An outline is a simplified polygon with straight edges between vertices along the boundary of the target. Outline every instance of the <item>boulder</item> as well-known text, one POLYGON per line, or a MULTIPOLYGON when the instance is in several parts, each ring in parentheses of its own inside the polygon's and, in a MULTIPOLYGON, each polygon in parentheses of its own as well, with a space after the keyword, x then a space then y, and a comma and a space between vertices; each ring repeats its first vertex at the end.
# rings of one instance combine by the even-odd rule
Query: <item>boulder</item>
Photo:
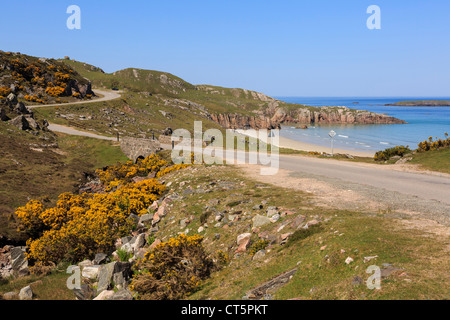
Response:
POLYGON ((16 127, 20 130, 29 130, 30 128, 30 126, 25 116, 18 116, 10 121, 11 124, 16 127))
POLYGON ((17 292, 8 292, 4 294, 3 295, 3 299, 6 300, 17 300, 18 296, 17 292))
POLYGON ((133 252, 137 252, 139 249, 143 248, 146 242, 146 238, 145 240, 146 235, 143 233, 141 234, 140 234, 134 238, 133 239, 131 242, 133 252))
POLYGON ((296 217, 295 217, 292 222, 290 226, 295 229, 299 228, 303 223, 305 220, 305 216, 300 215, 296 217))
POLYGON ((30 110, 26 107, 24 103, 20 102, 16 104, 16 106, 14 111, 19 115, 26 115, 31 114, 30 110))
POLYGON ((13 106, 17 105, 18 102, 17 97, 14 93, 11 93, 7 96, 7 100, 10 105, 13 106))
POLYGON ((253 260, 261 260, 264 256, 265 258, 266 252, 265 250, 261 250, 254 254, 252 261, 253 260))
POLYGON ((272 217, 274 215, 279 213, 278 208, 276 207, 270 206, 272 207, 268 207, 267 210, 267 215, 268 217, 272 217))
POLYGON ((95 256, 94 261, 93 259, 93 264, 98 266, 99 265, 103 264, 107 262, 108 262, 108 256, 106 254, 102 253, 97 253, 95 256))
POLYGON ((281 217, 280 218, 280 214, 276 213, 278 214, 273 215, 270 219, 270 220, 272 223, 276 223, 281 217))
POLYGON ((19 247, 14 247, 16 248, 11 249, 10 253, 12 269, 14 272, 18 272, 20 274, 28 274, 28 262, 24 251, 19 247))
POLYGON ((8 121, 10 120, 8 116, 6 114, 6 110, 4 108, 0 108, 0 121, 8 121))
POLYGON ((152 205, 150 207, 149 205, 148 211, 151 212, 156 212, 158 210, 159 204, 158 206, 158 201, 154 201, 152 205))
POLYGON ((127 284, 125 279, 124 272, 116 272, 118 273, 114 273, 113 277, 113 281, 115 286, 117 289, 121 289, 125 288, 127 284))
POLYGON ((30 286, 28 286, 26 287, 21 289, 19 295, 19 299, 22 300, 32 300, 33 298, 33 294, 32 290, 30 286))
POLYGON ((110 299, 114 296, 115 292, 111 290, 104 290, 95 298, 93 300, 101 301, 108 300, 112 300, 110 299))
POLYGON ((78 264, 79 267, 82 268, 93 266, 93 264, 91 260, 85 260, 79 263, 78 264))
POLYGON ((159 239, 157 239, 150 245, 149 250, 150 251, 154 249, 154 248, 160 244, 161 244, 161 240, 159 239))
POLYGON ((114 293, 110 300, 120 300, 124 301, 133 300, 133 297, 131 293, 128 289, 122 289, 114 293))
POLYGON ((91 286, 84 284, 86 285, 81 285, 80 289, 74 289, 73 291, 77 299, 78 300, 82 300, 84 301, 91 300, 95 297, 95 293, 91 286))
POLYGON ((111 285, 111 281, 114 273, 115 267, 118 262, 113 262, 108 264, 101 266, 99 273, 98 280, 99 278, 97 289, 97 294, 103 293, 101 292, 109 289, 111 285))
POLYGON ((97 280, 99 275, 101 266, 99 265, 93 265, 95 266, 91 266, 83 268, 82 273, 82 277, 87 278, 93 280, 97 280))
POLYGON ((153 216, 155 215, 151 214, 145 214, 140 217, 139 224, 147 225, 151 225, 153 221, 153 216))
POLYGON ((267 217, 259 215, 256 215, 253 219, 253 228, 257 228, 271 223, 270 219, 267 217))
POLYGON ((134 214, 130 214, 129 219, 135 223, 136 224, 138 224, 140 222, 140 218, 139 216, 134 214))
POLYGON ((246 233, 239 235, 237 238, 237 243, 238 247, 236 251, 237 253, 244 252, 245 252, 250 244, 252 234, 250 233, 246 233))

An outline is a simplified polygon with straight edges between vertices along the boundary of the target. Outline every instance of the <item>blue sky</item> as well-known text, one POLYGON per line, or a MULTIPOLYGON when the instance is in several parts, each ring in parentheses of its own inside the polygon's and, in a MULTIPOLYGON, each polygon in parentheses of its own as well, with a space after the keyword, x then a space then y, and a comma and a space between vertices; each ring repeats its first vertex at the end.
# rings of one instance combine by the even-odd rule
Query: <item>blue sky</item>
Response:
POLYGON ((170 0, 164 1, 70 0, 3 0, 0 26, 2 33, 0 49, 42 57, 59 58, 66 56, 98 66, 109 72, 131 67, 170 72, 194 84, 204 84, 251 89, 275 96, 416 96, 431 97, 450 96, 450 21, 448 17, 450 10, 450 0, 342 0, 307 0, 239 0, 170 0), (70 30, 66 27, 67 7, 72 4, 79 5, 82 13, 82 30, 70 30), (381 7, 382 30, 369 30, 365 24, 370 15, 365 12, 370 4, 381 7))

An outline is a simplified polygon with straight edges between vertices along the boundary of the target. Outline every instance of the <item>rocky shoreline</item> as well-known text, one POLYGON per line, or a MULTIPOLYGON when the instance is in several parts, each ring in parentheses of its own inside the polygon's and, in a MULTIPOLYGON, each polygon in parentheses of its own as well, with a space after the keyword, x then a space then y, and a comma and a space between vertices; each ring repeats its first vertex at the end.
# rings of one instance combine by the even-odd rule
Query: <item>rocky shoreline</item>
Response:
POLYGON ((407 122, 384 114, 380 114, 362 110, 353 110, 346 107, 324 107, 320 108, 300 108, 287 112, 282 108, 278 108, 274 111, 252 116, 246 116, 238 114, 217 114, 211 115, 211 119, 226 129, 281 129, 282 124, 314 125, 327 124, 406 124, 407 122))

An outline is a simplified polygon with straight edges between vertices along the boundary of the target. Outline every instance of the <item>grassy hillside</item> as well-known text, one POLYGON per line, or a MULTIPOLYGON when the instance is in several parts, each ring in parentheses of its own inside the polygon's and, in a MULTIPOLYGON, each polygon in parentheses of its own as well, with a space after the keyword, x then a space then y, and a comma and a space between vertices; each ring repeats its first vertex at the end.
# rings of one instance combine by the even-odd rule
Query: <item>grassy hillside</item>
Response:
MULTIPOLYGON (((188 300, 205 299, 241 299, 257 287, 286 272, 297 269, 291 278, 265 293, 273 299, 298 299, 302 300, 339 299, 363 300, 408 299, 448 299, 450 284, 447 274, 449 259, 444 249, 448 244, 444 238, 407 227, 392 211, 389 215, 336 210, 313 206, 311 195, 267 184, 258 183, 244 176, 239 168, 227 166, 197 166, 172 173, 159 179, 165 181, 170 195, 179 195, 167 209, 167 214, 152 235, 152 239, 167 241, 181 232, 191 236, 199 234, 204 237, 203 244, 208 254, 215 257, 220 250, 224 258, 221 269, 214 271, 210 278, 202 282, 199 290, 188 296, 188 300), (379 266, 382 271, 381 290, 370 290, 365 284, 369 277, 365 270, 371 265, 379 266), (269 207, 276 207, 281 214, 280 219, 252 229, 254 216, 265 216, 269 207), (246 252, 236 253, 236 238, 243 233, 251 233, 251 241, 246 252), (301 228, 307 223, 312 225, 307 229, 301 228), (286 234, 289 240, 281 241, 286 234), (217 220, 219 213, 224 218, 217 220)), ((26 283, 42 280, 36 291, 39 299, 55 299, 53 292, 60 292, 59 299, 74 299, 65 288, 64 278, 67 274, 55 272, 47 277, 34 277, 0 283, 0 293, 21 289, 26 283)))
POLYGON ((23 239, 16 233, 14 221, 9 218, 16 208, 25 204, 32 198, 42 199, 46 202, 53 203, 59 194, 65 191, 74 191, 78 185, 85 181, 86 175, 92 173, 96 168, 126 160, 119 147, 114 145, 110 142, 81 137, 75 137, 58 134, 44 133, 37 136, 19 130, 5 122, 0 122, 0 235, 17 240, 23 239))
POLYGON ((450 148, 446 148, 440 150, 430 151, 422 153, 416 153, 410 163, 420 165, 421 168, 428 170, 441 172, 450 174, 450 148))
POLYGON ((39 58, 17 53, 6 52, 0 51, 0 104, 5 101, 7 97, 10 93, 14 93, 18 97, 20 101, 37 104, 41 103, 45 104, 64 101, 68 102, 91 97, 92 93, 89 88, 89 81, 68 66, 53 59, 39 58))

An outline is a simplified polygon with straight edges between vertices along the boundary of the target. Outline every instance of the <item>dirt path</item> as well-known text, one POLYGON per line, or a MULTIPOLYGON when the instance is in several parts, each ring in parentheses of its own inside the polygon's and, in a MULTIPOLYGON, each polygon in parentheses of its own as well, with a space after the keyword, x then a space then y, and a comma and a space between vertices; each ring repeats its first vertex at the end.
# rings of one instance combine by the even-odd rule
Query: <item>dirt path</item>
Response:
POLYGON ((48 128, 52 131, 72 135, 79 136, 83 136, 101 140, 115 141, 118 139, 113 137, 108 137, 88 132, 84 131, 81 131, 74 128, 61 125, 54 124, 50 124, 48 128))
MULTIPOLYGON (((29 108, 34 109, 32 108, 52 107, 73 105, 80 104, 96 103, 97 102, 108 101, 120 98, 121 96, 119 91, 116 92, 99 90, 95 89, 95 93, 102 95, 100 98, 87 101, 83 101, 71 103, 54 104, 46 105, 38 105, 26 106, 29 108)), ((71 127, 49 123, 49 130, 66 134, 78 136, 83 136, 103 140, 116 141, 117 139, 112 137, 108 137, 88 132, 79 130, 71 127)))
POLYGON ((81 104, 93 103, 113 100, 121 97, 120 92, 114 92, 110 91, 98 90, 96 89, 94 92, 99 94, 103 96, 99 98, 86 101, 82 101, 70 103, 53 104, 43 105, 36 105, 26 106, 29 108, 37 108, 50 107, 63 106, 81 104))

